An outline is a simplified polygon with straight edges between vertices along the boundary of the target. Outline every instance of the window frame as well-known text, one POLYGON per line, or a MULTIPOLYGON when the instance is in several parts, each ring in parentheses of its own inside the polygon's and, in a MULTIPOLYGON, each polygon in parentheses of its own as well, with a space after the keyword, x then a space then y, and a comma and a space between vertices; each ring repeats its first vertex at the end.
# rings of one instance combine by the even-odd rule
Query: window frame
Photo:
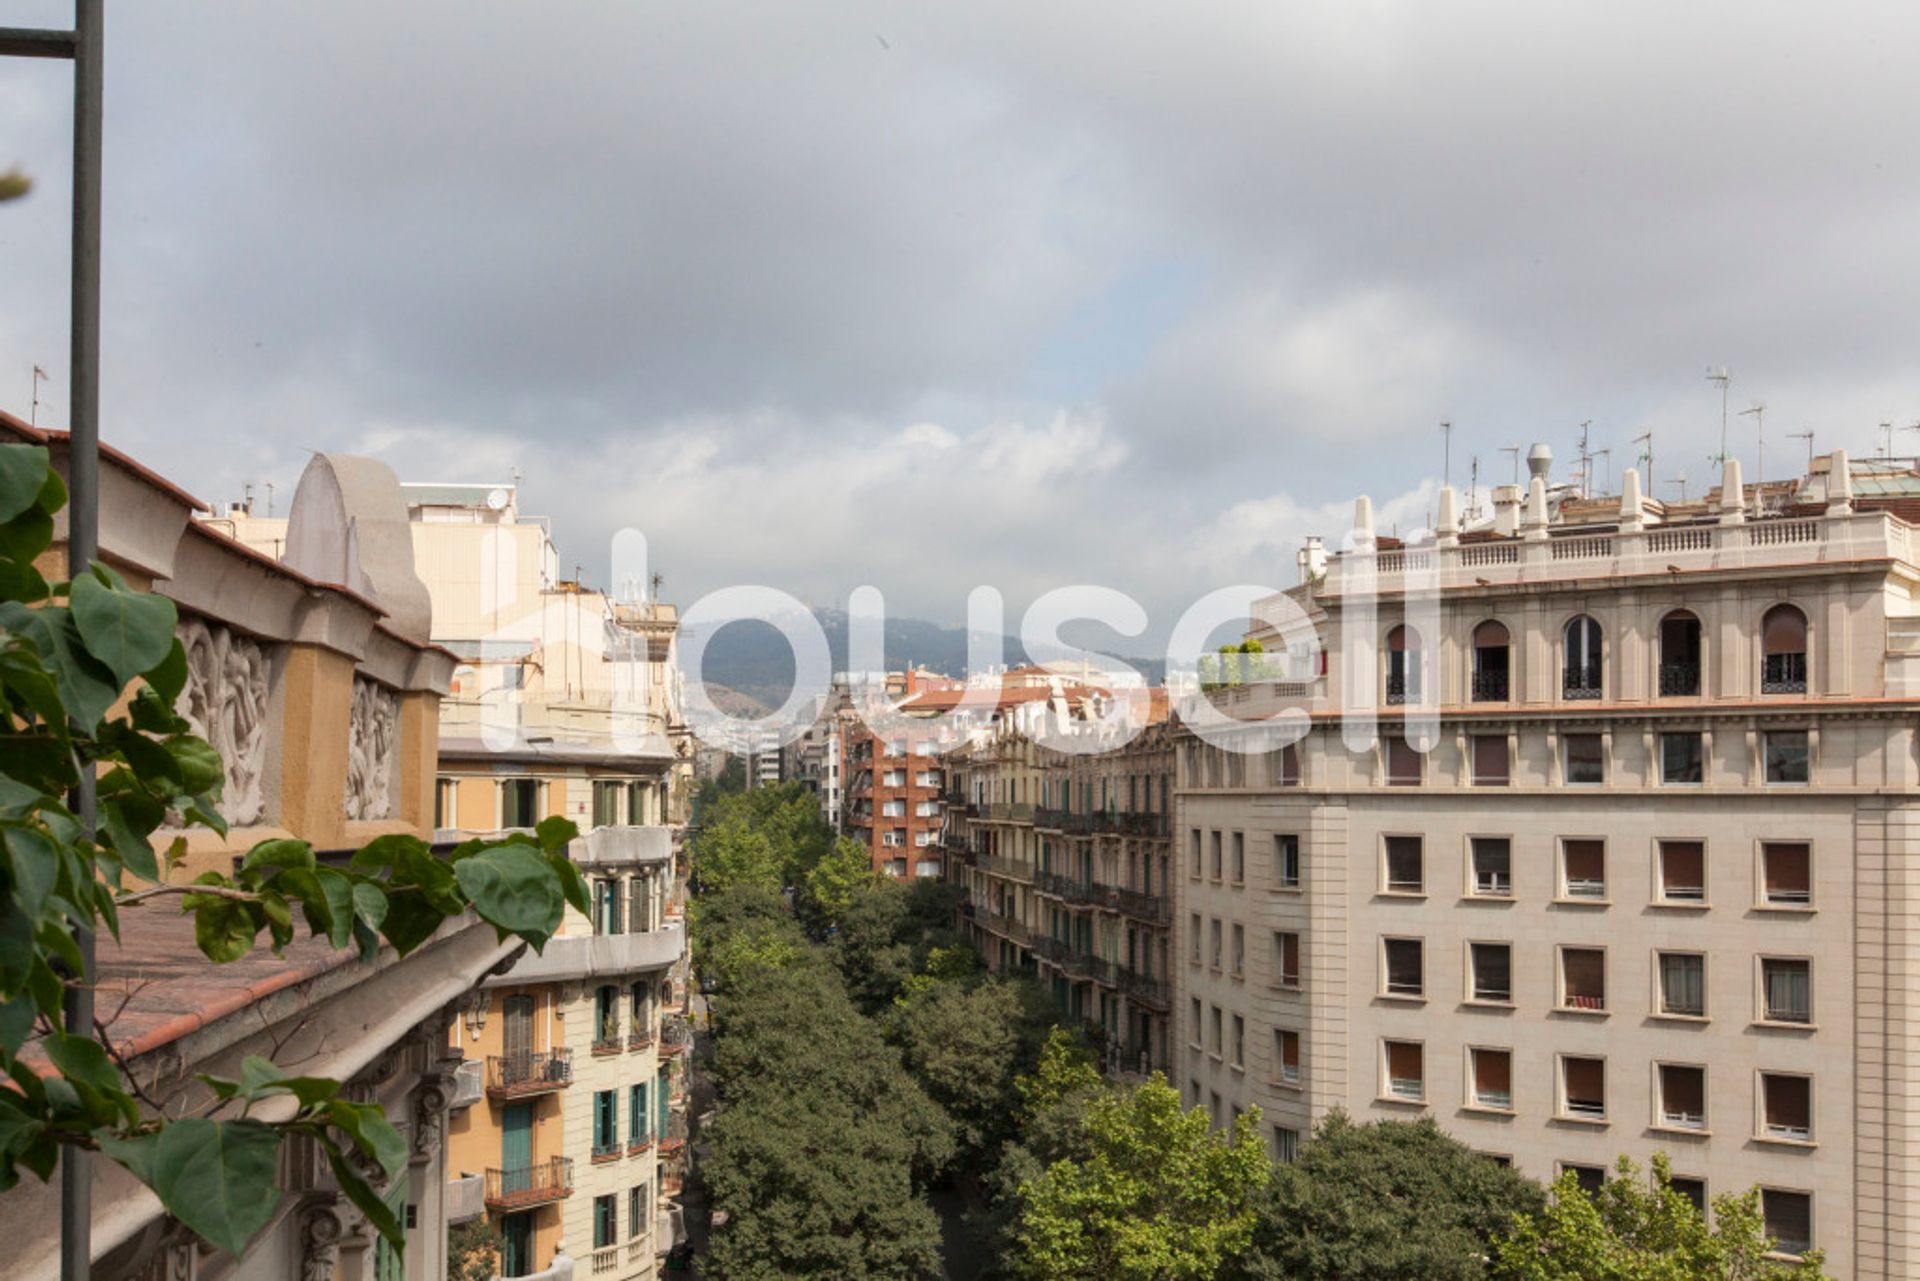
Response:
POLYGON ((1606 907, 1611 905, 1611 880, 1608 867, 1610 861, 1608 843, 1605 836, 1581 835, 1562 835, 1555 838, 1555 894, 1554 901, 1556 905, 1581 907, 1606 907), (1573 882, 1568 873, 1568 848, 1571 843, 1597 844, 1599 848, 1600 867, 1599 892, 1595 894, 1575 894, 1571 888, 1573 882))
POLYGON ((1696 788, 1705 786, 1710 764, 1710 747, 1706 730, 1665 730, 1658 733, 1658 758, 1657 765, 1659 785, 1663 787, 1696 788), (1699 777, 1691 780, 1669 777, 1667 746, 1669 742, 1692 739, 1698 748, 1698 769, 1699 777))
POLYGON ((1809 838, 1770 838, 1760 838, 1755 841, 1754 910, 1777 913, 1808 914, 1816 911, 1818 906, 1817 882, 1815 876, 1815 842, 1809 838), (1768 889, 1768 850, 1776 847, 1799 847, 1805 850, 1807 888, 1805 902, 1773 900, 1768 889))
POLYGON ((1377 952, 1379 972, 1378 998, 1390 1001, 1410 1003, 1423 1003, 1427 1000, 1425 954, 1425 940, 1423 936, 1400 935, 1381 935, 1377 952), (1408 944, 1415 948, 1419 966, 1419 991, 1397 992, 1392 989, 1389 945, 1396 943, 1408 944))
POLYGON ((1652 1018, 1697 1023, 1710 1022, 1710 966, 1707 951, 1679 948, 1653 948, 1652 953, 1652 973, 1653 989, 1649 1006, 1652 1018), (1699 962, 1701 998, 1700 1009, 1698 1014, 1666 1009, 1665 960, 1670 957, 1695 959, 1699 962))
POLYGON ((1606 945, 1582 943, 1573 944, 1557 943, 1555 947, 1555 1013, 1596 1018, 1609 1016, 1612 1012, 1610 1005, 1608 988, 1610 987, 1608 949, 1606 945), (1568 952, 1597 953, 1600 958, 1600 982, 1599 1005, 1592 1007, 1575 1006, 1569 1003, 1566 965, 1568 952))
POLYGON ((1756 1067, 1754 1074, 1754 1121, 1752 1138, 1757 1142, 1800 1148, 1818 1147, 1817 1115, 1815 1073, 1756 1067), (1805 1081, 1807 1093, 1805 1134, 1770 1133, 1768 1118, 1768 1081, 1775 1078, 1805 1081))
POLYGON ((1464 1107, 1472 1110, 1512 1116, 1516 1110, 1514 1095, 1514 1051, 1512 1047, 1469 1043, 1463 1047, 1465 1059, 1464 1088, 1464 1107), (1482 1099, 1479 1088, 1478 1057, 1481 1053, 1506 1055, 1508 1081, 1507 1100, 1504 1105, 1482 1099))
POLYGON ((1379 1038, 1379 1060, 1378 1101, 1389 1104, 1424 1107, 1428 1104, 1425 1045, 1425 1040, 1402 1037, 1383 1037, 1379 1038), (1420 1092, 1416 1095, 1399 1093, 1393 1089, 1393 1080, 1409 1080, 1414 1078, 1395 1078, 1392 1074, 1392 1048, 1397 1046, 1411 1046, 1419 1055, 1420 1074, 1417 1080, 1420 1092))
POLYGON ((1765 787, 1796 788, 1811 787, 1816 736, 1811 729, 1782 727, 1777 729, 1764 729, 1760 732, 1761 768, 1761 781, 1765 787), (1800 763, 1803 776, 1798 778, 1774 777, 1774 741, 1776 737, 1786 738, 1798 735, 1802 752, 1800 763))
POLYGON ((1654 837, 1652 844, 1652 883, 1649 906, 1667 909, 1702 911, 1711 908, 1709 874, 1711 864, 1709 839, 1704 836, 1693 837, 1676 836, 1672 837, 1654 837), (1698 848, 1700 865, 1699 897, 1669 897, 1666 870, 1667 849, 1668 845, 1677 846, 1691 845, 1698 848))
POLYGON ((1513 873, 1513 836, 1509 834, 1470 834, 1465 837, 1465 881, 1463 892, 1465 898, 1505 903, 1514 901, 1516 897, 1513 873), (1489 891, 1480 889, 1480 872, 1477 856, 1481 842, 1498 842, 1506 845, 1506 889, 1489 891))
POLYGON ((1754 1023, 1762 1027, 1803 1031, 1812 1031, 1818 1029, 1818 1015, 1814 974, 1814 959, 1812 955, 1769 953, 1757 953, 1754 958, 1755 998, 1754 1023), (1796 963, 1805 967, 1807 998, 1806 1020, 1783 1019, 1772 1017, 1766 993, 1768 962, 1796 963))
POLYGON ((1378 882, 1378 893, 1382 896, 1402 898, 1425 898, 1427 894, 1427 881, 1425 861, 1425 836, 1421 833, 1397 832, 1383 832, 1380 836, 1378 882), (1409 889, 1406 882, 1396 885, 1392 875, 1392 854, 1395 842, 1411 841, 1417 861, 1418 878, 1409 889))
POLYGON ((1760 1214, 1762 1233, 1771 1239, 1776 1235, 1769 1230, 1766 1201, 1769 1193, 1805 1198, 1806 1207, 1807 1237, 1805 1250, 1798 1251, 1777 1249, 1769 1253, 1769 1257, 1785 1259, 1803 1259, 1807 1250, 1817 1248, 1816 1209, 1816 1198, 1812 1189, 1789 1188, 1761 1182, 1758 1186, 1761 1196, 1760 1214))
POLYGON ((1611 1114, 1609 1102, 1609 1063, 1607 1055, 1555 1053, 1555 1120, 1584 1126, 1603 1127, 1611 1124, 1611 1114), (1600 1064, 1600 1111, 1596 1114, 1571 1111, 1568 1094, 1567 1067, 1572 1062, 1596 1063, 1600 1064))
POLYGON ((1303 887, 1304 861, 1301 854, 1300 833, 1288 832, 1284 833, 1273 833, 1274 844, 1273 851, 1275 863, 1274 878, 1278 890, 1289 892, 1299 892, 1303 887), (1287 863, 1290 859, 1292 866, 1292 875, 1288 875, 1287 863))
POLYGON ((1464 942, 1465 956, 1465 975, 1463 1003, 1496 1008, 1510 1008, 1514 1006, 1514 944, 1512 940, 1500 939, 1469 939, 1464 942), (1507 971, 1506 993, 1503 997, 1481 996, 1479 988, 1476 952, 1480 948, 1502 948, 1506 951, 1507 971))
POLYGON ((1603 732, 1580 732, 1560 734, 1561 775, 1563 784, 1572 787, 1603 787, 1607 784, 1609 755, 1608 748, 1608 735, 1603 732), (1571 748, 1573 739, 1597 739, 1599 749, 1598 762, 1600 774, 1597 779, 1577 779, 1573 777, 1571 748))
POLYGON ((1651 1094, 1652 1114, 1650 1124, 1653 1129, 1702 1137, 1711 1135, 1711 1116, 1709 1094, 1710 1076, 1707 1064, 1677 1060, 1656 1059, 1651 1065, 1653 1078, 1651 1094), (1701 1105, 1697 1124, 1690 1124, 1684 1120, 1675 1120, 1670 1117, 1666 1098, 1667 1086, 1666 1073, 1668 1069, 1698 1073, 1701 1105))

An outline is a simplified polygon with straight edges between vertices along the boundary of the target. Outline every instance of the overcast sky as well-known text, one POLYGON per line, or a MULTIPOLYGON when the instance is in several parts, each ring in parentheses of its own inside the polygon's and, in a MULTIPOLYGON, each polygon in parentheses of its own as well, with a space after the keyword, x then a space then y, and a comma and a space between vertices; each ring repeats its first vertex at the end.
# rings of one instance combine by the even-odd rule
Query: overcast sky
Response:
MULTIPOLYGON (((872 582, 899 612, 955 621, 973 585, 999 586, 1015 613, 1047 587, 1093 581, 1134 593, 1162 627, 1204 588, 1242 581, 1290 585, 1298 537, 1339 532, 1355 492, 1372 493, 1387 523, 1422 524, 1443 465, 1438 421, 1454 421, 1453 478, 1511 474, 1500 446, 1545 439, 1568 465, 1585 419, 1616 477, 1640 431, 1654 429, 1658 495, 1708 480, 1721 412, 1706 366, 1730 365, 1734 410, 1764 400, 1769 473, 1817 448, 1877 449, 1880 420, 1920 421, 1920 9, 1910 4, 1019 3, 754 5, 673 0, 231 3, 140 0, 109 13, 103 433, 213 501, 273 482, 283 505, 310 448, 375 453, 409 479, 497 481, 520 469, 524 511, 552 514, 563 557, 604 583, 609 533, 625 524, 646 532, 671 599, 756 581, 826 604, 872 582)), ((0 170, 17 161, 39 181, 29 200, 0 207, 0 405, 26 416, 34 362, 51 372, 42 421, 65 425, 68 68, 15 61, 0 67, 0 170)), ((62 23, 71 6, 15 0, 7 21, 62 23)), ((1755 420, 1736 416, 1733 437, 1752 478, 1755 420)))

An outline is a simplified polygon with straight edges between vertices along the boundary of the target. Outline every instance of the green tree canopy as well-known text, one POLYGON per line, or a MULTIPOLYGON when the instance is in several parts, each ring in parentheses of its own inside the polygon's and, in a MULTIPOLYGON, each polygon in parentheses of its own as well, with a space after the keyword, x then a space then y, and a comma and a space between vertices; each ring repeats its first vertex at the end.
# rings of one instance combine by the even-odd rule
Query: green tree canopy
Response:
POLYGON ((1085 1160, 1060 1159, 1020 1188, 1013 1264, 1019 1275, 1049 1281, 1088 1277, 1124 1281, 1208 1281, 1245 1249, 1256 1223, 1255 1199, 1271 1172, 1258 1136, 1258 1110, 1238 1119, 1229 1134, 1215 1134, 1203 1109, 1183 1110, 1178 1092, 1157 1075, 1145 1084, 1092 1098, 1085 1115, 1085 1160))
POLYGON ((1466 1281, 1486 1275, 1486 1260, 1495 1242, 1511 1230, 1516 1215, 1540 1211, 1545 1202, 1539 1185, 1448 1138, 1431 1119, 1357 1124, 1337 1111, 1326 1118, 1293 1164, 1279 1167, 1262 1200, 1253 1245, 1239 1267, 1240 1276, 1278 1281, 1338 1281, 1359 1276, 1387 1281, 1466 1281))
POLYGON ((1544 1210, 1521 1216, 1511 1235, 1497 1246, 1492 1274, 1502 1281, 1726 1281, 1824 1281, 1823 1258, 1817 1250, 1794 1262, 1768 1258, 1774 1244, 1765 1234, 1757 1190, 1715 1198, 1711 1225, 1688 1198, 1672 1188, 1669 1158, 1661 1152, 1654 1157, 1651 1181, 1631 1159, 1621 1156, 1615 1174, 1594 1195, 1584 1191, 1571 1171, 1560 1177, 1544 1210))

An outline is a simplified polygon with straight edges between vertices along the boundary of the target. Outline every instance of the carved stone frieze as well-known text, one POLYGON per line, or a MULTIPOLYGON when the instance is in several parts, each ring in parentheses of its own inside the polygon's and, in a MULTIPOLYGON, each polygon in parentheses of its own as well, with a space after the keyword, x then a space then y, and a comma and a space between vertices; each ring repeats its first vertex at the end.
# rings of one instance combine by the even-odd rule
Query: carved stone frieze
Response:
POLYGON ((270 691, 270 659, 267 650, 248 636, 199 618, 189 617, 182 620, 177 630, 187 659, 188 678, 179 709, 197 735, 204 738, 221 754, 227 772, 220 810, 231 825, 253 825, 265 819, 266 732, 270 691))
POLYGON ((347 1227, 332 1205, 320 1204, 307 1209, 302 1216, 300 1228, 300 1246, 301 1252, 300 1281, 334 1281, 339 1260, 340 1246, 347 1227))
POLYGON ((346 817, 351 820, 382 819, 392 817, 392 777, 398 746, 399 729, 398 700, 392 691, 364 677, 355 677, 351 713, 348 778, 345 800, 346 817))

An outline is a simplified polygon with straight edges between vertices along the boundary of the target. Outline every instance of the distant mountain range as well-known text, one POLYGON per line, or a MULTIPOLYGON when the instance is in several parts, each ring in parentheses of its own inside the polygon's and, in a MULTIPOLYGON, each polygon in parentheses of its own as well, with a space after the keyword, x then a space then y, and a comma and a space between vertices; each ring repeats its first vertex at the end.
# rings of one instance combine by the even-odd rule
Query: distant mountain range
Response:
MULTIPOLYGON (((783 636, 770 624, 740 623, 724 626, 708 641, 702 661, 704 679, 710 684, 726 687, 766 707, 778 706, 789 694, 794 677, 793 655, 783 636)), ((969 632, 965 627, 948 627, 923 620, 888 617, 883 628, 885 668, 896 671, 912 665, 954 678, 966 675, 969 632)), ((844 611, 822 608, 812 611, 827 637, 834 672, 848 669, 848 617, 844 611)), ((1068 656, 1069 650, 1050 655, 1027 653, 1017 637, 985 635, 988 651, 1010 666, 1068 656)), ((1154 684, 1163 678, 1164 659, 1123 658, 1154 684)))

